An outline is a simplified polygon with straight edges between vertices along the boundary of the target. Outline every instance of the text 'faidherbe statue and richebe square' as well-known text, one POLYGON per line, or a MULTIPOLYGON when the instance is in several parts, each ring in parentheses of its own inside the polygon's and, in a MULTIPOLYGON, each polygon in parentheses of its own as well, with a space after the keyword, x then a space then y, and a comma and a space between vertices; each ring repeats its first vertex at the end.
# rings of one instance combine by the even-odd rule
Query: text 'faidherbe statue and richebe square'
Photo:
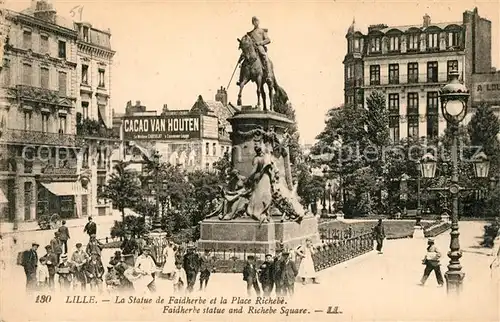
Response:
POLYGON ((201 237, 197 244, 200 249, 210 249, 263 254, 274 253, 276 249, 282 247, 290 249, 302 244, 307 239, 311 239, 313 243, 319 242, 318 222, 316 217, 306 212, 292 191, 293 187, 288 146, 289 137, 288 129, 294 122, 284 115, 273 111, 273 106, 281 104, 289 104, 286 92, 277 84, 272 62, 268 57, 266 45, 270 43, 267 30, 259 27, 259 20, 255 17, 251 19, 255 28, 238 40, 240 44, 239 48, 242 52, 239 62, 241 66, 239 81, 238 105, 242 109, 229 119, 232 126, 231 142, 233 147, 231 159, 233 169, 228 189, 223 189, 221 199, 217 210, 206 218, 201 224, 201 237), (250 81, 257 83, 258 107, 242 106, 242 89, 250 81), (268 88, 269 110, 267 106, 265 88, 266 83, 268 88), (261 96, 264 109, 261 109, 261 96))

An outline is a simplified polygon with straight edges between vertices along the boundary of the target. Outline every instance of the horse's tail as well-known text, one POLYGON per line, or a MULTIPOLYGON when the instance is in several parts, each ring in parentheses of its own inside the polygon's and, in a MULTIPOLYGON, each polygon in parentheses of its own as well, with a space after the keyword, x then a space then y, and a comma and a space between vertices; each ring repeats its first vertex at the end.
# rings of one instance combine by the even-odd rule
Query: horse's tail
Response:
POLYGON ((285 104, 287 103, 289 99, 287 94, 285 90, 281 87, 278 84, 278 83, 275 76, 274 79, 274 84, 275 98, 276 102, 281 102, 279 103, 285 104))

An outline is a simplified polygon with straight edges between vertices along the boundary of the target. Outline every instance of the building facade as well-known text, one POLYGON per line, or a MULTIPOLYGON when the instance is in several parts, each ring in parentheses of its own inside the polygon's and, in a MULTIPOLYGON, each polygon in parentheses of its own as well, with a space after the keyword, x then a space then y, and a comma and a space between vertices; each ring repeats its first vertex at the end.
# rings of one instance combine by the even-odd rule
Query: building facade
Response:
POLYGON ((424 15, 422 24, 403 26, 371 25, 366 34, 356 28, 355 21, 349 28, 346 36, 347 42, 347 53, 343 62, 345 68, 344 79, 345 104, 353 104, 366 107, 366 99, 375 90, 383 92, 386 96, 387 107, 390 115, 389 125, 391 139, 396 142, 404 137, 435 137, 444 133, 446 124, 439 107, 439 89, 449 81, 450 70, 458 70, 462 80, 469 89, 472 85, 472 74, 491 72, 491 22, 479 16, 477 9, 464 12, 461 22, 432 23, 429 15, 424 15))
POLYGON ((200 95, 190 110, 169 110, 165 104, 161 113, 149 112, 138 102, 133 107, 130 101, 123 116, 115 114, 115 126, 120 128, 124 142, 124 150, 123 155, 125 160, 140 163, 143 155, 148 155, 156 149, 162 157, 162 161, 177 165, 186 171, 204 170, 212 171, 216 162, 227 153, 231 153, 231 141, 229 137, 231 127, 227 119, 233 115, 237 110, 227 102, 227 91, 223 88, 219 88, 214 101, 204 100, 200 95))
POLYGON ((79 153, 78 142, 76 135, 76 114, 75 110, 78 93, 76 68, 77 64, 77 34, 72 24, 59 17, 51 4, 44 0, 32 1, 32 6, 22 12, 6 11, 5 18, 8 25, 8 37, 4 50, 1 85, 4 94, 0 108, 0 122, 1 126, 0 189, 7 199, 7 203, 1 204, 1 220, 15 221, 34 220, 43 215, 51 215, 55 213, 64 218, 72 218, 81 215, 81 196, 87 193, 81 181, 77 167, 77 158, 79 153))
POLYGON ((100 187, 104 185, 109 177, 112 169, 110 158, 113 150, 119 147, 119 136, 114 135, 112 128, 111 72, 115 52, 111 47, 111 34, 109 30, 99 30, 87 22, 75 22, 74 27, 77 32, 77 72, 78 94, 76 102, 76 112, 77 134, 84 142, 81 161, 79 165, 81 169, 81 175, 86 177, 89 182, 88 189, 89 194, 82 197, 82 215, 111 215, 111 204, 98 197, 100 187))

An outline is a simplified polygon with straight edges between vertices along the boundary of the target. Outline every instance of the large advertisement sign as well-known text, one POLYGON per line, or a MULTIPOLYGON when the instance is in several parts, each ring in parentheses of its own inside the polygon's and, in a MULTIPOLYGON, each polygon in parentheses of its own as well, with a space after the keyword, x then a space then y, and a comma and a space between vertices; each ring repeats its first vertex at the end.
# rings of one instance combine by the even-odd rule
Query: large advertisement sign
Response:
POLYGON ((487 74, 478 74, 472 75, 472 89, 471 91, 473 104, 486 103, 491 103, 500 104, 500 72, 495 73, 487 74))
POLYGON ((179 139, 186 139, 201 138, 201 120, 199 116, 183 115, 166 115, 162 116, 128 116, 123 118, 123 122, 124 140, 156 140, 179 139))

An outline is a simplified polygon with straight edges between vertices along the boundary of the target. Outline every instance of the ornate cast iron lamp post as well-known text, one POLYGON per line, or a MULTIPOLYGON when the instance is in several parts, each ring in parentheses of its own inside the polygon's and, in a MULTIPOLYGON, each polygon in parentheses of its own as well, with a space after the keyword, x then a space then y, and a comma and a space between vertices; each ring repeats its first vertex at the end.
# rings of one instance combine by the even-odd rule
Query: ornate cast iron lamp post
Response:
MULTIPOLYGON (((448 270, 445 274, 448 293, 452 292, 459 293, 462 287, 463 280, 465 275, 462 271, 460 260, 462 253, 460 249, 459 237, 458 212, 459 193, 463 190, 470 190, 459 186, 458 165, 458 146, 457 142, 458 132, 458 126, 464 119, 467 114, 467 105, 470 94, 466 87, 460 83, 458 70, 450 71, 451 81, 440 90, 441 108, 444 117, 450 126, 453 140, 451 154, 452 168, 451 181, 451 185, 445 188, 432 188, 428 190, 446 190, 452 195, 450 245, 450 250, 448 254, 450 261, 448 266, 448 270)), ((434 177, 436 172, 437 162, 433 154, 425 154, 420 162, 422 178, 430 178, 434 177)), ((481 156, 474 161, 474 169, 476 177, 486 177, 489 169, 489 161, 481 156)))

